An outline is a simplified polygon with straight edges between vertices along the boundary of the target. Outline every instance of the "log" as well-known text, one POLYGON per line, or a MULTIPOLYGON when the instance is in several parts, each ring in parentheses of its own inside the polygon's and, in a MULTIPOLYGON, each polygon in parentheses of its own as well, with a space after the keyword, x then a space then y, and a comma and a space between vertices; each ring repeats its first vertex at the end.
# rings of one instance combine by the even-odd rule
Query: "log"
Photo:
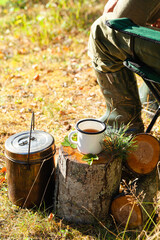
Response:
POLYGON ((93 224, 96 220, 105 221, 109 212, 110 204, 113 197, 117 194, 119 187, 121 179, 122 165, 122 159, 116 159, 112 160, 106 155, 105 151, 98 155, 99 159, 98 161, 93 161, 93 164, 91 166, 82 160, 83 155, 77 149, 73 149, 69 147, 61 146, 59 152, 59 156, 57 164, 56 182, 55 189, 55 210, 58 216, 70 222, 85 224, 93 224))
MULTIPOLYGON (((159 184, 158 177, 158 173, 156 167, 158 163, 160 154, 160 146, 159 142, 155 137, 151 135, 146 133, 141 133, 143 134, 138 134, 134 137, 136 146, 135 150, 128 155, 126 162, 126 166, 123 166, 122 173, 122 177, 129 182, 128 179, 133 180, 134 176, 138 178, 137 183, 135 196, 140 200, 139 196, 143 194, 143 200, 139 201, 139 207, 141 208, 142 216, 143 222, 142 220, 142 225, 144 225, 149 218, 149 216, 152 216, 154 212, 154 199, 156 198, 159 186, 157 185, 159 184)), ((135 225, 139 226, 139 225, 138 221, 135 225)), ((132 225, 128 227, 134 227, 132 225)), ((117 217, 115 213, 115 218, 117 217)))
POLYGON ((148 174, 154 170, 159 160, 160 150, 160 145, 158 140, 153 136, 149 134, 145 133, 141 134, 138 134, 134 137, 136 148, 128 155, 126 163, 129 169, 133 172, 140 175, 144 174, 148 174))
POLYGON ((124 191, 116 197, 114 199, 111 204, 111 213, 115 219, 117 223, 118 223, 122 226, 126 226, 128 219, 129 217, 130 219, 128 223, 128 228, 133 229, 131 228, 142 227, 146 224, 146 221, 150 219, 151 216, 153 220, 154 214, 154 199, 156 198, 158 190, 158 175, 156 169, 149 174, 141 176, 136 182, 136 186, 127 186, 127 187, 126 191, 124 191))
POLYGON ((135 228, 141 226, 143 221, 143 217, 140 205, 138 204, 136 200, 132 195, 126 194, 127 195, 123 194, 120 195, 112 201, 111 208, 111 213, 114 217, 115 219, 120 225, 125 227, 128 221, 128 228, 135 228))

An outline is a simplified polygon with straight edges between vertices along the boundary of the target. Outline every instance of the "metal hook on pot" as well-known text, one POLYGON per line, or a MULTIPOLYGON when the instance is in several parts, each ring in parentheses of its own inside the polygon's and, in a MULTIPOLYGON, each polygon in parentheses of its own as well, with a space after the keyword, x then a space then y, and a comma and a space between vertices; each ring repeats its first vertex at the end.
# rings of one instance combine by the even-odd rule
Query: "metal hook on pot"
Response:
POLYGON ((33 129, 34 131, 35 122, 34 111, 32 112, 31 123, 30 128, 29 141, 28 150, 28 154, 27 161, 28 169, 30 169, 29 159, 30 153, 31 142, 32 138, 31 139, 32 131, 33 129))

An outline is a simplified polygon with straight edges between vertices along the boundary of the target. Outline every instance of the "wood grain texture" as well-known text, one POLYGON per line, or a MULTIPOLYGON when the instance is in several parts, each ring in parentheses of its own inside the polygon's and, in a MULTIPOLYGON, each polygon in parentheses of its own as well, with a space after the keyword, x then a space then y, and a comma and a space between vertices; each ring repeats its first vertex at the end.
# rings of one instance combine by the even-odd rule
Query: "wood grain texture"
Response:
POLYGON ((149 134, 144 134, 139 134, 134 138, 136 143, 135 142, 136 147, 135 150, 128 155, 127 161, 126 163, 130 170, 138 174, 147 174, 153 171, 157 164, 159 160, 160 150, 160 145, 158 140, 153 136, 149 134))
POLYGON ((130 228, 134 228, 138 227, 142 225, 143 219, 141 208, 139 204, 137 202, 132 195, 120 195, 120 196, 116 198, 112 201, 111 208, 111 213, 114 217, 115 219, 120 225, 125 227, 128 221, 128 227, 130 228))

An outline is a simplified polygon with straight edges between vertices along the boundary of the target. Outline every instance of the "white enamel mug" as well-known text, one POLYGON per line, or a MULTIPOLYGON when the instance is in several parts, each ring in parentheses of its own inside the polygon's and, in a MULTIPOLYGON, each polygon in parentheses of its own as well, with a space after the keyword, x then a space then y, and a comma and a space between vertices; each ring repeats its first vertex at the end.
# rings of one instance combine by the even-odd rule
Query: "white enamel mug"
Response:
POLYGON ((102 140, 104 136, 104 133, 106 129, 106 127, 105 123, 100 121, 96 119, 83 119, 79 121, 78 121, 76 125, 76 130, 70 132, 68 136, 69 141, 72 143, 77 144, 77 147, 80 152, 84 154, 90 154, 88 153, 95 154, 99 154, 103 149, 102 144, 102 140), (74 134, 77 133, 77 141, 74 141, 72 138, 73 134, 74 134))

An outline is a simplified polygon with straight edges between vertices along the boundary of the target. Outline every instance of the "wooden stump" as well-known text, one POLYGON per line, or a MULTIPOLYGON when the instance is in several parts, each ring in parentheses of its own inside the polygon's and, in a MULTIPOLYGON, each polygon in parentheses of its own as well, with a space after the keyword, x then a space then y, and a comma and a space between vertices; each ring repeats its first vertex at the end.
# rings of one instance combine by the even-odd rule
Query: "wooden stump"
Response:
POLYGON ((122 166, 122 159, 115 159, 111 161, 108 157, 104 151, 98 155, 100 160, 94 161, 91 166, 82 160, 83 155, 79 153, 77 149, 73 149, 69 147, 65 147, 61 146, 57 165, 57 170, 55 192, 55 210, 58 216, 70 222, 88 224, 94 223, 96 219, 104 222, 107 217, 109 210, 111 201, 113 196, 116 195, 119 188, 121 178, 122 166))
POLYGON ((142 134, 137 134, 134 138, 136 147, 137 148, 128 155, 126 163, 130 170, 136 174, 142 175, 151 173, 156 167, 159 160, 160 152, 160 145, 158 140, 153 136, 150 134, 144 133, 142 134))
POLYGON ((140 205, 137 202, 133 196, 128 194, 122 194, 118 196, 112 201, 111 208, 111 213, 115 219, 121 226, 125 227, 128 222, 128 228, 133 228, 141 226, 143 222, 143 217, 140 205))

